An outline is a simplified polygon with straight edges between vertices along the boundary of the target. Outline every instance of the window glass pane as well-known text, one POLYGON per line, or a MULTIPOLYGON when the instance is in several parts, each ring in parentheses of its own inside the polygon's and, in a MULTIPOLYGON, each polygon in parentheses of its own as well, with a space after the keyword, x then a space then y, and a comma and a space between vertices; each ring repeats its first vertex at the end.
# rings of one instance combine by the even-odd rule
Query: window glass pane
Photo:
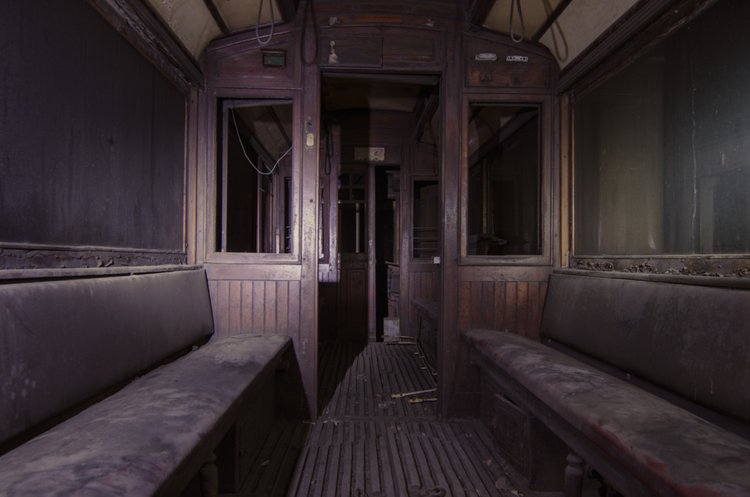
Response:
POLYGON ((219 157, 217 200, 217 250, 222 252, 291 253, 291 234, 292 120, 292 102, 284 101, 220 100, 219 157))
POLYGON ((469 134, 469 147, 467 245, 467 255, 537 255, 542 253, 540 227, 540 132, 539 107, 534 105, 511 105, 471 104, 470 109, 469 134))
POLYGON ((575 107, 575 250, 578 255, 714 254, 747 253, 750 249, 750 100, 746 94, 750 84, 750 66, 747 62, 746 46, 750 46, 750 31, 742 24, 750 15, 750 2, 733 2, 725 0, 719 2, 624 69, 578 100, 575 107))
POLYGON ((366 196, 366 174, 352 173, 354 174, 340 174, 339 181, 338 202, 339 206, 338 215, 338 237, 339 251, 343 254, 361 254, 366 253, 365 236, 367 225, 365 202, 366 196))

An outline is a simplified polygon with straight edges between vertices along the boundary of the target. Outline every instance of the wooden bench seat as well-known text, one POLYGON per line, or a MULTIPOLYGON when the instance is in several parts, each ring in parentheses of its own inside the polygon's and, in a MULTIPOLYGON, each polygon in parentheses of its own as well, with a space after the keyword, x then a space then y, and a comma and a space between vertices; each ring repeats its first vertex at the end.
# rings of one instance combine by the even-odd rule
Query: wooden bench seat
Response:
POLYGON ((565 494, 576 495, 580 490, 578 456, 594 468, 625 496, 750 497, 750 441, 746 438, 748 389, 744 381, 750 364, 736 360, 748 353, 747 329, 750 293, 739 290, 628 280, 618 280, 566 274, 553 274, 544 312, 542 331, 545 340, 561 350, 508 333, 491 330, 472 330, 464 334, 473 362, 479 366, 483 379, 497 385, 501 393, 544 424, 567 445, 572 453, 565 494))
POLYGON ((187 485, 186 475, 197 474, 238 415, 241 402, 252 402, 245 395, 263 376, 273 373, 290 342, 289 338, 281 336, 236 336, 211 343, 134 381, 118 392, 12 451, 0 458, 0 495, 11 497, 69 495, 106 496, 142 496, 175 495, 187 485))
POLYGON ((9 447, 0 457, 0 496, 148 496, 179 495, 195 481, 207 496, 217 494, 220 484, 236 492, 242 482, 232 480, 234 467, 249 447, 241 446, 249 434, 237 435, 238 457, 221 450, 247 416, 243 426, 262 438, 274 415, 278 370, 290 370, 291 344, 289 337, 240 335, 204 343, 213 330, 210 303, 204 270, 189 270, 165 273, 45 282, 20 282, 0 285, 1 340, 0 441, 9 447))

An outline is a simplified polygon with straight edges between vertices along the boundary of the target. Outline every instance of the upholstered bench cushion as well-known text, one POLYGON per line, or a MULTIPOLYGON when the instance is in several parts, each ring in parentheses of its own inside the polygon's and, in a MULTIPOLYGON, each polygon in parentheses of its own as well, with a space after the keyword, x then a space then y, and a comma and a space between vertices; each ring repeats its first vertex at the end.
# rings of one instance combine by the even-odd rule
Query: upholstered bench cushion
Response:
POLYGON ((473 330, 465 333, 464 338, 471 346, 473 360, 499 384, 505 388, 512 399, 526 399, 534 414, 558 423, 556 431, 571 448, 583 443, 592 445, 605 457, 624 467, 655 495, 674 496, 750 496, 750 442, 661 399, 539 343, 505 332, 486 330, 473 330))
POLYGON ((0 497, 67 496, 71 495, 136 497, 175 494, 185 486, 184 475, 195 474, 235 419, 241 402, 252 402, 252 397, 246 395, 264 374, 273 370, 290 344, 289 337, 239 335, 212 342, 171 363, 160 367, 137 379, 115 394, 92 406, 52 429, 0 457, 0 497))
POLYGON ((554 273, 551 277, 541 328, 541 335, 556 341, 715 411, 750 424, 750 290, 616 278, 554 273))
POLYGON ((148 274, 49 281, 14 282, 0 284, 0 444, 46 420, 61 413, 150 368, 172 355, 189 350, 192 345, 210 336, 213 331, 212 313, 205 272, 201 269, 148 274))

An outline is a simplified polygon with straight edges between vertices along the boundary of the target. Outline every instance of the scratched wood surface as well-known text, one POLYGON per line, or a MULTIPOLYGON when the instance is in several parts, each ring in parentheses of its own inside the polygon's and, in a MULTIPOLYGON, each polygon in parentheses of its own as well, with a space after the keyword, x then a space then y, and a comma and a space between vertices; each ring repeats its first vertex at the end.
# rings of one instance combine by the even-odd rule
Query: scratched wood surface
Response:
POLYGON ((287 497, 338 496, 398 497, 437 496, 508 496, 513 495, 490 435, 479 420, 461 420, 441 421, 436 418, 434 402, 408 403, 409 398, 433 398, 432 392, 393 400, 391 394, 433 389, 436 381, 423 366, 414 345, 389 345, 382 342, 365 345, 343 344, 320 351, 321 415, 310 431, 290 483, 287 497))

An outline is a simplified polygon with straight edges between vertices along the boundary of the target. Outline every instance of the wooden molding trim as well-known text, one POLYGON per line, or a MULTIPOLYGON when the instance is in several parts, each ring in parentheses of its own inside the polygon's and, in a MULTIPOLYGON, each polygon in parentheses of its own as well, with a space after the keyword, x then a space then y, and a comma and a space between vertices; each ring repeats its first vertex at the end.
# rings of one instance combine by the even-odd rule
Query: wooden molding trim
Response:
POLYGON ((212 16, 217 25, 223 34, 226 35, 231 33, 231 31, 224 20, 219 10, 213 0, 204 0, 204 3, 212 16))
POLYGON ((181 90, 186 93, 193 87, 204 88, 204 77, 198 63, 192 55, 143 0, 87 0, 109 23, 181 90))
POLYGON ((102 268, 51 268, 29 269, 8 269, 0 270, 0 281, 11 281, 57 279, 86 278, 103 277, 170 272, 183 271, 202 269, 202 266, 190 265, 179 265, 171 264, 169 265, 137 266, 122 266, 102 268))
POLYGON ((557 21, 561 14, 562 14, 572 1, 573 0, 562 0, 552 12, 545 22, 532 36, 530 40, 534 42, 538 42, 542 37, 557 21))
POLYGON ((665 10, 680 0, 642 0, 634 6, 619 20, 615 24, 605 31, 567 67, 561 71, 556 90, 561 93, 566 91, 614 52, 617 49, 645 27, 663 14, 665 10))
POLYGON ((466 11, 466 20, 471 24, 479 27, 483 26, 489 14, 495 3, 495 0, 468 0, 468 3, 466 11))

